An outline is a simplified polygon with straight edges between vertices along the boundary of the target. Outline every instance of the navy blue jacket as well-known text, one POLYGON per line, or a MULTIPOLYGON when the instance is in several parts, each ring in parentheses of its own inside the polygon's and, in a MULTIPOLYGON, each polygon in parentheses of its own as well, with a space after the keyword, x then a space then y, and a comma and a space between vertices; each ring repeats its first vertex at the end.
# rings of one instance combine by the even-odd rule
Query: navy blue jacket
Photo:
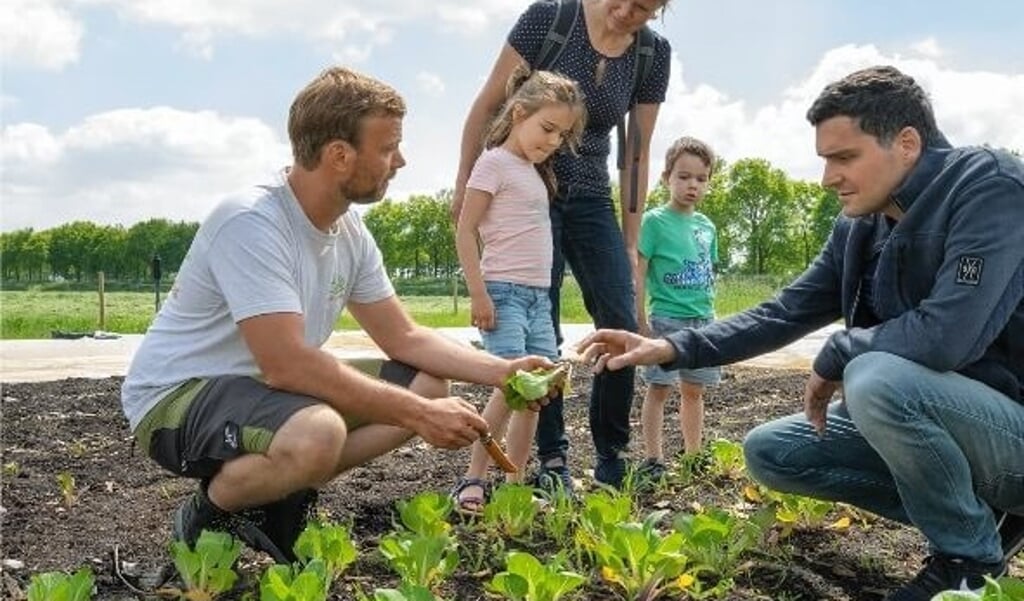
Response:
POLYGON ((677 350, 677 359, 665 367, 690 368, 727 364, 774 350, 842 317, 847 327, 832 334, 814 361, 814 371, 827 380, 840 381, 847 362, 861 353, 884 350, 938 371, 955 371, 998 390, 1024 404, 1024 164, 1010 154, 986 148, 928 147, 892 198, 905 214, 895 223, 879 213, 854 219, 839 216, 824 248, 805 272, 772 300, 697 330, 683 330, 666 338, 677 350), (876 250, 878 258, 874 281, 873 310, 864 310, 859 292, 867 261, 876 250))

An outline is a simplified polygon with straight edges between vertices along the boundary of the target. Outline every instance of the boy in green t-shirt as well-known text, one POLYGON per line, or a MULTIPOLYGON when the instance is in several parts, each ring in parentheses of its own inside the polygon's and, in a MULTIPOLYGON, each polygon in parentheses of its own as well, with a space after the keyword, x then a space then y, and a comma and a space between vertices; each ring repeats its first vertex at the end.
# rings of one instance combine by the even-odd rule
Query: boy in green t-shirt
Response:
MULTIPOLYGON (((637 314, 640 333, 646 336, 664 336, 680 329, 705 325, 714 319, 714 264, 717 260, 717 241, 715 225, 695 208, 705 195, 715 162, 713 151, 704 142, 683 136, 668 148, 662 180, 670 191, 670 201, 667 205, 649 210, 643 217, 638 248, 639 258, 636 287, 637 314), (651 315, 648 322, 645 301, 649 296, 651 315)), ((656 479, 665 472, 662 443, 665 402, 677 382, 680 390, 679 420, 686 454, 695 453, 701 449, 704 411, 703 392, 705 386, 717 384, 720 379, 720 367, 666 371, 655 365, 643 368, 641 374, 648 387, 642 410, 642 429, 646 458, 640 468, 641 473, 656 479)))

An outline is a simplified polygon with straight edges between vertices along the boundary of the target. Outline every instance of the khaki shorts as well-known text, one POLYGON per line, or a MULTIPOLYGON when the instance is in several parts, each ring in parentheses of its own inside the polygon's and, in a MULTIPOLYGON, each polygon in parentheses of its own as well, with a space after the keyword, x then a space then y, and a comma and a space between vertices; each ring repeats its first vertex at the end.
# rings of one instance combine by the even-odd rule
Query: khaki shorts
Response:
MULTIPOLYGON (((320 399, 273 389, 256 378, 245 376, 225 376, 209 379, 192 379, 180 385, 159 402, 143 419, 134 434, 149 456, 166 469, 183 477, 209 478, 216 474, 224 462, 246 453, 266 454, 277 430, 293 415, 306 407, 324 404, 320 399)), ((365 360, 346 362, 366 374, 406 388, 410 386, 418 371, 404 363, 388 360, 365 360)), ((349 429, 354 430, 366 423, 353 416, 343 416, 349 429)))

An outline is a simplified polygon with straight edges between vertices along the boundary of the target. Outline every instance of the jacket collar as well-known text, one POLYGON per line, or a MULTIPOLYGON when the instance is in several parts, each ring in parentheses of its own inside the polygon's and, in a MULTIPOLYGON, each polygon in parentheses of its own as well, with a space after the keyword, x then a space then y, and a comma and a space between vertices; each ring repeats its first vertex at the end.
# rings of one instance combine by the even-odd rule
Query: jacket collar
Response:
POLYGON ((894 202, 904 213, 908 212, 915 201, 941 170, 950 152, 953 148, 941 132, 931 146, 926 147, 917 162, 904 180, 891 195, 894 202))

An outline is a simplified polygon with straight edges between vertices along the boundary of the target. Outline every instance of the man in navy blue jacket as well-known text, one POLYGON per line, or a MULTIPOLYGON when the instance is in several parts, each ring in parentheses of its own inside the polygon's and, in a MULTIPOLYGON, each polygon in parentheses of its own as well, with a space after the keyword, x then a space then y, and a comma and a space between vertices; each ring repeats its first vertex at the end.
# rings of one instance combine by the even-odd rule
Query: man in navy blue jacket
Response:
POLYGON ((1024 318, 1024 165, 1011 154, 986 148, 952 148, 938 129, 927 95, 912 78, 889 66, 861 70, 827 86, 806 114, 816 131, 816 151, 825 161, 823 184, 837 191, 843 208, 827 243, 812 265, 775 299, 700 329, 685 330, 658 341, 618 330, 600 330, 579 344, 585 358, 595 360, 595 370, 661 363, 672 368, 694 368, 732 363, 778 348, 842 317, 846 327, 834 333, 816 358, 805 389, 804 412, 761 425, 750 432, 743 445, 749 472, 759 481, 777 490, 850 503, 918 528, 930 542, 931 556, 917 577, 890 596, 889 600, 929 600, 939 590, 982 587, 984 575, 1003 575, 1007 562, 1024 544, 1024 318), (843 399, 830 402, 838 390, 843 399))

